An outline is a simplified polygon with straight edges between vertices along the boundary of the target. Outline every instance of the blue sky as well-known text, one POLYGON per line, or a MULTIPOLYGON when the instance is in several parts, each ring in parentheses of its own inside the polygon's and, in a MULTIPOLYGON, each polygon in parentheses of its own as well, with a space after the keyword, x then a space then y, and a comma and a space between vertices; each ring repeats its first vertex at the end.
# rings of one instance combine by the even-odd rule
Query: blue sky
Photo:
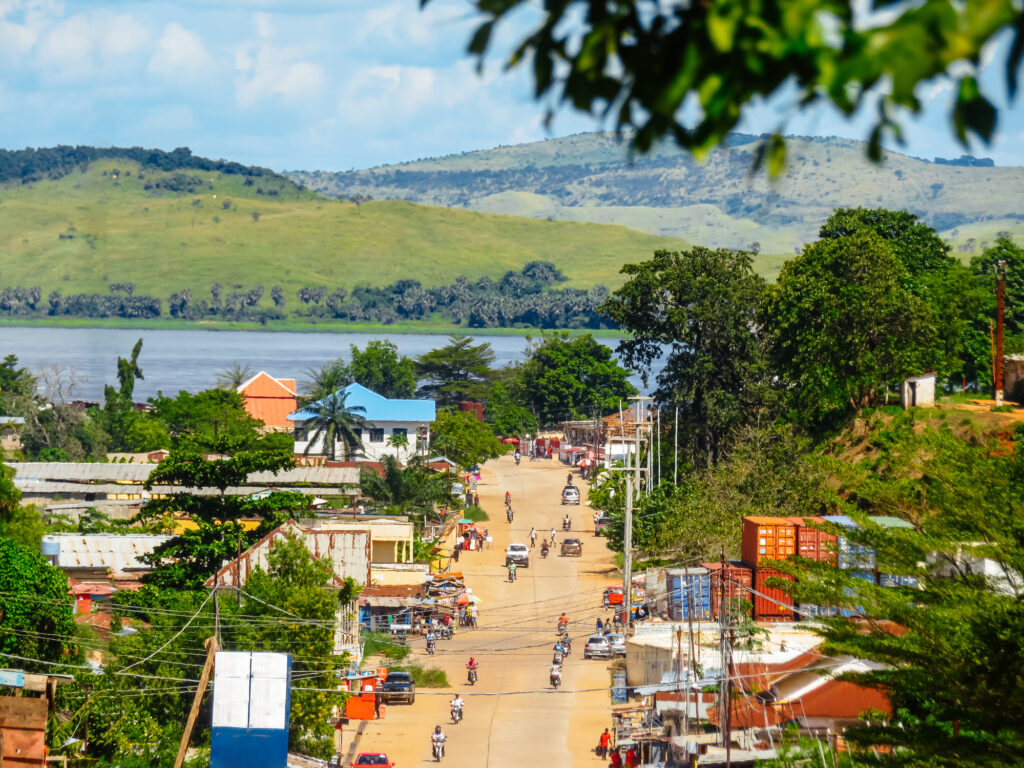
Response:
MULTIPOLYGON (((417 0, 82 0, 0 0, 0 147, 13 148, 59 144, 138 145, 168 149, 186 145, 198 154, 275 168, 342 170, 541 139, 602 127, 589 116, 563 111, 549 132, 542 126, 542 108, 531 101, 527 72, 504 73, 495 61, 479 77, 473 61, 463 54, 474 20, 464 0, 435 0, 426 12, 419 12, 417 0)), ((921 87, 927 111, 909 124, 911 141, 901 151, 922 157, 961 155, 947 125, 951 83, 937 82, 921 87)), ((991 147, 975 147, 975 154, 993 156, 999 164, 1024 165, 1024 98, 1002 114, 998 138, 991 147)), ((866 137, 865 120, 850 122, 823 109, 790 118, 783 126, 788 133, 866 137)), ((748 110, 742 129, 753 132, 773 131, 787 112, 785 97, 748 110)), ((991 95, 1006 103, 1001 78, 1006 40, 988 50, 983 78, 991 95)), ((530 21, 523 17, 504 29, 498 46, 506 46, 530 21)))

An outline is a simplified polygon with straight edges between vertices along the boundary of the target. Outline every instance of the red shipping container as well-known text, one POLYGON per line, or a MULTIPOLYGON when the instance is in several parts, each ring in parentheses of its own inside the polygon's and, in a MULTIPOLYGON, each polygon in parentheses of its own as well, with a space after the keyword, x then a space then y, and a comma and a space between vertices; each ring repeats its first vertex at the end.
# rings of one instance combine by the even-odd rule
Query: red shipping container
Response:
POLYGON ((755 574, 756 589, 759 594, 755 594, 754 601, 754 621, 787 621, 793 619, 792 598, 780 589, 766 586, 765 582, 770 578, 780 578, 788 580, 793 580, 790 576, 783 574, 774 569, 766 568, 757 568, 755 574))
POLYGON ((820 524, 824 522, 822 518, 816 517, 804 518, 794 517, 789 519, 796 525, 797 555, 812 560, 836 564, 836 536, 827 532, 810 527, 808 523, 820 524))
MULTIPOLYGON (((724 567, 725 595, 726 605, 731 608, 735 601, 744 601, 749 604, 753 604, 753 595, 750 589, 753 585, 753 570, 739 561, 728 561, 724 567)), ((712 619, 716 619, 721 615, 723 570, 722 562, 710 562, 700 564, 710 572, 711 602, 712 619)))
POLYGON ((783 560, 796 553, 796 527, 790 518, 782 517, 762 517, 752 516, 743 518, 742 541, 742 560, 747 566, 756 567, 762 560, 783 560))

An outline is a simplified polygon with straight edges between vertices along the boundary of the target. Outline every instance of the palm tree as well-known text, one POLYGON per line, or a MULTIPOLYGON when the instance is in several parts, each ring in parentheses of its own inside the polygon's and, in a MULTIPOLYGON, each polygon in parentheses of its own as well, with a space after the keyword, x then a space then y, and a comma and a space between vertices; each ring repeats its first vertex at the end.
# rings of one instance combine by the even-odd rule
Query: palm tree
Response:
POLYGON ((348 393, 340 389, 307 406, 304 410, 313 414, 304 422, 304 430, 308 443, 304 454, 308 455, 313 445, 322 438, 325 451, 331 461, 335 460, 335 448, 337 441, 342 444, 345 461, 354 452, 362 448, 362 441, 357 431, 366 427, 365 410, 364 406, 347 406, 348 393))
POLYGON ((307 369, 306 374, 307 379, 304 383, 309 391, 299 399, 299 406, 307 406, 325 398, 342 389, 352 382, 352 377, 344 360, 338 359, 322 365, 319 369, 313 368, 307 369))
POLYGON ((421 518, 435 514, 435 505, 452 503, 449 479, 445 474, 436 473, 419 463, 413 463, 403 468, 393 455, 383 455, 382 460, 384 467, 383 475, 369 469, 363 470, 360 482, 361 494, 372 502, 372 506, 383 508, 395 514, 404 514, 421 518))
POLYGON ((229 367, 220 371, 215 374, 216 387, 219 389, 230 390, 237 390, 240 386, 251 378, 254 374, 252 367, 247 363, 240 363, 236 361, 229 367))
POLYGON ((408 435, 404 433, 397 433, 393 432, 388 438, 386 442, 389 447, 396 449, 396 451, 401 451, 401 449, 408 447, 409 443, 408 435))

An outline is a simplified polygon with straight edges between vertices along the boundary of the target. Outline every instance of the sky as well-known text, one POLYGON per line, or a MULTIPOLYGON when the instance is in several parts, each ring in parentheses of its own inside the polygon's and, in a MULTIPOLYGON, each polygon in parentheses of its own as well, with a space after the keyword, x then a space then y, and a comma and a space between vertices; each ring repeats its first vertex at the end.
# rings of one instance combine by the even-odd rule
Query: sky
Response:
MULTIPOLYGON (((506 73, 497 56, 479 74, 465 47, 476 21, 466 0, 435 0, 422 12, 418 0, 115 0, 0 0, 0 148, 78 144, 102 146, 189 147, 196 154, 283 170, 345 170, 538 140, 608 127, 591 116, 563 110, 549 129, 543 126, 543 108, 532 101, 529 74, 523 67, 506 73)), ((851 122, 824 108, 793 115, 791 97, 785 95, 747 110, 740 130, 755 133, 783 130, 794 134, 866 138, 871 112, 851 122)), ((924 114, 909 123, 909 143, 897 151, 921 157, 957 157, 965 150, 953 139, 948 120, 952 83, 940 80, 921 87, 924 114)), ((1024 98, 1002 113, 998 135, 992 145, 971 147, 973 154, 992 157, 1001 165, 1024 165, 1024 98)), ((982 80, 999 105, 1007 102, 1001 76, 1008 41, 1002 38, 987 51, 982 80)), ((498 31, 497 48, 505 51, 533 20, 527 10, 498 31)))

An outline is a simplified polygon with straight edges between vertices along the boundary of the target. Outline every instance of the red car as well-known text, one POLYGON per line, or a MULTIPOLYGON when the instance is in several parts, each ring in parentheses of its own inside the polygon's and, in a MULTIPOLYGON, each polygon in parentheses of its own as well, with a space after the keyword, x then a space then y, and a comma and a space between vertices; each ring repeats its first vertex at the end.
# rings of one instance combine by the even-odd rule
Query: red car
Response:
POLYGON ((624 591, 622 587, 614 588, 607 588, 604 592, 604 599, 603 601, 605 606, 616 605, 622 605, 624 601, 624 591))
POLYGON ((353 768, 360 766, 376 766, 379 768, 394 768, 395 764, 389 760, 385 753, 377 753, 370 752, 366 753, 360 753, 350 765, 353 768))

